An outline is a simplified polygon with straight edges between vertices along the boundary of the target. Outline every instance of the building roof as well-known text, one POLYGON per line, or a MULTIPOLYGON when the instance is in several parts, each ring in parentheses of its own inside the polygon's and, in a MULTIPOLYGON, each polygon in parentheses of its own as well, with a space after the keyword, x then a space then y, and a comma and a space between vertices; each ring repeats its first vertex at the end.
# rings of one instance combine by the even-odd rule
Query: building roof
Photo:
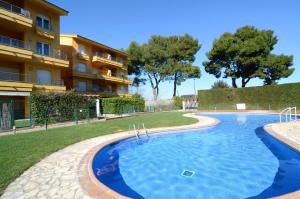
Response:
POLYGON ((54 4, 49 2, 50 1, 44 0, 29 0, 33 2, 41 5, 51 9, 52 10, 56 13, 62 16, 67 16, 69 12, 66 10, 54 4))
POLYGON ((128 56, 128 54, 127 53, 117 49, 113 48, 101 43, 95 41, 82 36, 77 34, 61 34, 61 37, 71 37, 85 42, 90 43, 99 47, 112 51, 116 53, 121 54, 124 56, 128 56))

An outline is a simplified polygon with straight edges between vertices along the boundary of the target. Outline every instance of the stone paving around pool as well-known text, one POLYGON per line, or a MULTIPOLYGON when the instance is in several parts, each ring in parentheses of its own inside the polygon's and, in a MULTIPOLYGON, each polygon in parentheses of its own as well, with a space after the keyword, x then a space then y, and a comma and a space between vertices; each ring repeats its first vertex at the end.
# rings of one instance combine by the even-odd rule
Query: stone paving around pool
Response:
POLYGON ((300 121, 292 121, 290 122, 276 123, 267 125, 264 127, 267 132, 268 132, 275 137, 285 143, 289 145, 300 152, 300 121))
MULTIPOLYGON (((1 198, 2 199, 27 199, 31 198, 46 199, 84 199, 91 198, 80 185, 79 181, 78 168, 83 157, 93 148, 105 142, 115 139, 128 137, 131 133, 134 137, 133 132, 122 132, 98 137, 77 143, 69 146, 48 156, 27 170, 18 178, 8 186, 1 198)), ((150 129, 148 133, 153 133, 157 132, 188 129, 201 128, 215 125, 219 122, 214 119, 207 117, 188 114, 185 116, 197 118, 200 122, 190 125, 177 127, 173 127, 150 129)))

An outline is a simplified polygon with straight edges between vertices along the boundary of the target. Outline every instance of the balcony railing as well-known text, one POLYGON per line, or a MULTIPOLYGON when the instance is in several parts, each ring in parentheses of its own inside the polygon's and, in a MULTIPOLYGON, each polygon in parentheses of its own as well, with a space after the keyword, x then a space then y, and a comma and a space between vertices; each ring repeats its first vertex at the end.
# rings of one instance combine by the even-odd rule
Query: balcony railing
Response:
POLYGON ((25 43, 25 42, 20 40, 4 36, 0 35, 0 44, 3 45, 9 46, 11 47, 20 48, 28 50, 31 50, 30 45, 25 43))
POLYGON ((64 86, 64 81, 62 80, 57 80, 49 82, 44 82, 43 80, 39 79, 37 79, 36 84, 42 85, 55 86, 64 86))
POLYGON ((104 77, 113 77, 118 78, 124 80, 128 80, 128 77, 127 76, 115 73, 112 73, 111 76, 106 75, 102 74, 100 70, 95 69, 91 69, 87 68, 85 71, 81 70, 80 70, 77 68, 73 68, 73 71, 77 73, 80 73, 90 75, 94 75, 96 77, 97 75, 102 76, 100 75, 104 75, 104 77))
POLYGON ((91 75, 100 75, 101 74, 100 70, 87 68, 84 70, 80 70, 79 68, 75 67, 73 69, 74 72, 79 73, 91 75))
POLYGON ((14 73, 10 72, 0 71, 0 81, 10 81, 17 82, 32 83, 32 79, 30 75, 26 75, 18 73, 14 73))
POLYGON ((114 73, 112 73, 111 76, 112 77, 118 78, 124 80, 128 80, 128 77, 125 75, 114 73))
POLYGON ((123 65, 124 65, 124 60, 115 56, 112 56, 106 53, 99 52, 95 52, 94 55, 94 56, 109 60, 117 62, 123 65))
POLYGON ((25 17, 30 18, 30 13, 29 11, 14 5, 8 3, 4 1, 0 0, 0 8, 4 9, 11 12, 21 15, 25 17))
POLYGON ((85 89, 81 88, 80 90, 79 86, 75 86, 75 90, 78 92, 82 92, 97 93, 103 93, 112 94, 116 94, 114 91, 104 88, 99 87, 101 88, 88 87, 85 89))
POLYGON ((59 86, 64 86, 64 82, 63 80, 59 80, 48 82, 44 82, 43 80, 39 79, 36 80, 38 81, 33 81, 33 79, 31 75, 24 74, 18 73, 14 73, 10 72, 0 71, 0 81, 20 82, 25 83, 30 83, 42 85, 59 86))
POLYGON ((67 61, 68 59, 67 55, 66 55, 59 53, 50 53, 48 54, 42 53, 38 51, 36 51, 36 54, 40 55, 54 58, 59 59, 61 59, 67 61))

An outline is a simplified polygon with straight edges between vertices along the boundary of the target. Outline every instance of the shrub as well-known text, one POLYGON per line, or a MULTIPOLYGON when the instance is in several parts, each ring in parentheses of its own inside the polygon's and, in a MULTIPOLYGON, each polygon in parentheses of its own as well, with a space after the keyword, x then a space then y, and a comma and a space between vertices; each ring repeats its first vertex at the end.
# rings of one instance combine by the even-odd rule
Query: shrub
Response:
POLYGON ((215 81, 211 88, 214 89, 229 88, 230 88, 230 85, 226 84, 228 83, 222 80, 218 80, 216 81, 215 81))
POLYGON ((73 91, 61 93, 33 93, 30 98, 31 106, 31 115, 35 123, 39 124, 44 123, 46 119, 51 120, 48 122, 56 122, 69 121, 73 119, 75 109, 89 109, 93 101, 84 96, 73 91))
POLYGON ((174 99, 174 105, 175 109, 182 109, 182 101, 181 97, 177 96, 175 97, 174 97, 173 101, 174 99))
POLYGON ((285 108, 291 106, 296 106, 300 107, 300 83, 291 83, 293 84, 269 85, 267 86, 253 87, 232 89, 232 88, 206 90, 202 90, 198 91, 199 101, 199 109, 214 109, 215 107, 218 109, 235 109, 235 103, 246 103, 247 109, 262 109, 269 110, 267 109, 277 110, 285 108))
POLYGON ((135 112, 143 112, 145 108, 145 102, 143 98, 139 96, 134 96, 130 97, 121 97, 105 98, 100 101, 102 101, 103 113, 108 114, 119 114, 135 112))

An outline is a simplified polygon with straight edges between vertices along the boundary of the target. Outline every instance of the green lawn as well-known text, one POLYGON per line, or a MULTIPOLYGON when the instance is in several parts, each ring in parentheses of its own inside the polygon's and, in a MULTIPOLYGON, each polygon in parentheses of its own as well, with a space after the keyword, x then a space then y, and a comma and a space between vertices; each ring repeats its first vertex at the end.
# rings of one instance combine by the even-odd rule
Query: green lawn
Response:
POLYGON ((187 118, 182 116, 183 113, 175 112, 165 112, 159 113, 144 114, 128 118, 79 125, 75 126, 53 129, 47 131, 34 132, 30 133, 5 136, 0 137, 0 196, 7 185, 20 175, 27 169, 48 155, 71 144, 90 138, 99 136, 128 130, 129 124, 141 122, 144 122, 146 127, 149 128, 175 126, 190 124, 194 123, 198 120, 191 118, 187 118))

